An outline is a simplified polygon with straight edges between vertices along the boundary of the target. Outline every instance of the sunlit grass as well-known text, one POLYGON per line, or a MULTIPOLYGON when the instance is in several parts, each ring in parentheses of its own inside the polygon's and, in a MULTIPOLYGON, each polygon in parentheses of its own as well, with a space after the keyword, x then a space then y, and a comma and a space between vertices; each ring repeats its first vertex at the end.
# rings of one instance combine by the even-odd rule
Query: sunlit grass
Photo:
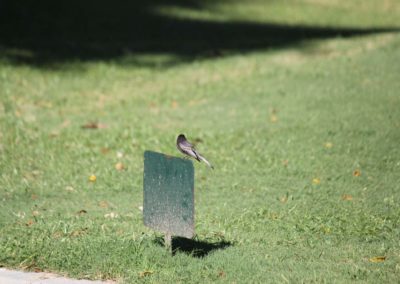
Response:
MULTIPOLYGON (((48 270, 79 278, 124 280, 128 283, 210 282, 217 281, 232 283, 331 282, 347 283, 351 281, 394 283, 399 277, 400 191, 400 98, 398 92, 400 88, 400 37, 396 32, 360 37, 305 41, 293 46, 221 56, 213 59, 197 58, 184 63, 176 63, 173 55, 153 54, 130 55, 106 61, 74 61, 47 68, 0 63, 0 266, 33 270, 48 270), (214 244, 222 243, 230 245, 210 251, 204 258, 193 257, 197 254, 177 251, 173 257, 160 245, 160 235, 144 227, 142 221, 142 197, 143 151, 151 150, 179 156, 175 146, 176 136, 182 132, 191 140, 199 139, 198 148, 215 166, 215 172, 196 162, 196 241, 214 244)), ((231 11, 224 6, 223 11, 233 17, 241 10, 264 7, 259 1, 246 7, 234 3, 231 11)), ((299 13, 306 24, 309 19, 304 9, 317 6, 320 1, 308 1, 299 13)), ((281 7, 276 16, 286 17, 282 9, 292 9, 289 5, 271 1, 267 4, 281 7)), ((373 27, 375 18, 371 12, 362 22, 373 27)), ((320 16, 320 20, 335 26, 334 19, 320 16)), ((350 5, 340 1, 342 9, 355 8, 350 5)), ((377 5, 371 0, 369 12, 377 5)))

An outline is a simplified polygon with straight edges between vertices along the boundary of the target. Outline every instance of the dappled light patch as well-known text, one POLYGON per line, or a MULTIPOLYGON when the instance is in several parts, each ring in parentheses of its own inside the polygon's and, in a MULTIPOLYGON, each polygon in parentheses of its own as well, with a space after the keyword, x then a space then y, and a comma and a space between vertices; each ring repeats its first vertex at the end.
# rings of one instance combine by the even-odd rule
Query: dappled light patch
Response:
POLYGON ((114 212, 111 212, 104 215, 104 217, 108 219, 114 219, 119 217, 119 214, 118 214, 114 212))

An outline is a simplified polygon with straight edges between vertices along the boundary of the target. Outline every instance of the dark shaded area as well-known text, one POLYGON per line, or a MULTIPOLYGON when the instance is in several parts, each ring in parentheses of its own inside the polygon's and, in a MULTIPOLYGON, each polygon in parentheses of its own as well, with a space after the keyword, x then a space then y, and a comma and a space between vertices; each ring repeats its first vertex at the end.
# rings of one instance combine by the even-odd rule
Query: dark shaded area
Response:
MULTIPOLYGON (((172 249, 174 256, 178 252, 183 252, 197 258, 201 258, 206 256, 210 253, 216 250, 224 249, 233 245, 232 243, 224 240, 217 242, 209 242, 191 239, 180 237, 173 237, 172 242, 172 249)), ((164 246, 164 238, 155 238, 155 243, 161 246, 164 246)))
POLYGON ((378 28, 365 29, 349 28, 329 28, 302 26, 291 26, 275 24, 262 24, 247 22, 223 22, 194 20, 162 15, 155 10, 161 6, 185 7, 191 9, 200 9, 219 0, 169 0, 127 1, 83 0, 60 1, 40 0, 0 0, 0 56, 14 63, 30 64, 40 66, 67 62, 73 60, 87 61, 96 60, 113 60, 125 55, 152 54, 168 54, 176 56, 178 62, 192 60, 196 58, 221 56, 227 54, 270 48, 278 48, 298 43, 306 39, 320 39, 340 36, 345 37, 399 30, 395 28, 382 29, 378 28))

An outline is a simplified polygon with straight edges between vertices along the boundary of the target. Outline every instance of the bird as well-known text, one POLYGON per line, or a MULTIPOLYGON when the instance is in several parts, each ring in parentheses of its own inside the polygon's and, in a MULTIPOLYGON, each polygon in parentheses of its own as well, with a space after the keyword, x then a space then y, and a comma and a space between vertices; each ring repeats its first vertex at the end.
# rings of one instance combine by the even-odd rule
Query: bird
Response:
POLYGON ((200 162, 202 161, 208 165, 211 169, 214 169, 210 162, 209 162, 201 155, 197 151, 194 147, 186 138, 184 134, 180 134, 177 138, 177 140, 176 145, 179 151, 186 155, 195 159, 200 162))

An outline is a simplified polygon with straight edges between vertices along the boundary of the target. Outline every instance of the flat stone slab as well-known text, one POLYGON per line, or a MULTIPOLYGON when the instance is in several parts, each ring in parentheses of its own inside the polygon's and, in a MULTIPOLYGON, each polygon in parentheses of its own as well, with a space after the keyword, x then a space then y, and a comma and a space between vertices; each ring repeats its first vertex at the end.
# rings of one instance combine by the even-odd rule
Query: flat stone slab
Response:
POLYGON ((27 272, 11 270, 4 268, 0 268, 0 284, 113 284, 117 282, 111 281, 103 281, 79 280, 66 278, 53 273, 43 272, 27 272))

